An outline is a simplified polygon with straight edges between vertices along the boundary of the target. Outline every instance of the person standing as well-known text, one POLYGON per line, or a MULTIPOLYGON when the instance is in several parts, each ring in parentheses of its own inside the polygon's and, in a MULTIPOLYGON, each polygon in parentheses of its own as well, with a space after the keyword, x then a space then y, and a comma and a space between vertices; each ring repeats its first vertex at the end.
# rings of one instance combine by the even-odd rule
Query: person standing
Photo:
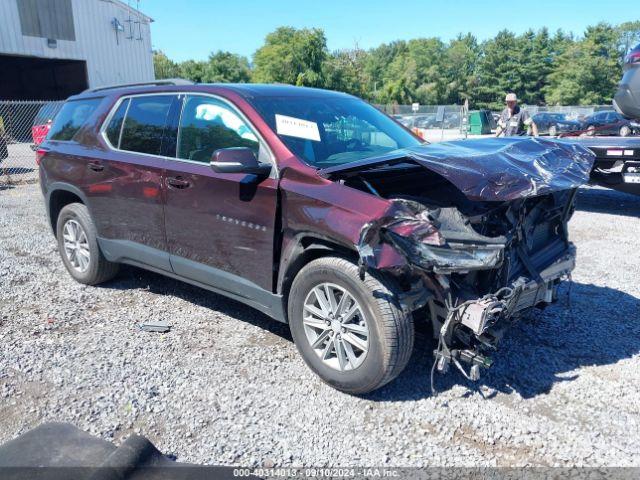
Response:
POLYGON ((508 93, 505 98, 506 103, 506 107, 502 112, 498 121, 498 127, 496 132, 496 136, 518 136, 527 134, 530 128, 533 136, 538 136, 538 129, 528 112, 517 104, 517 97, 515 93, 508 93))

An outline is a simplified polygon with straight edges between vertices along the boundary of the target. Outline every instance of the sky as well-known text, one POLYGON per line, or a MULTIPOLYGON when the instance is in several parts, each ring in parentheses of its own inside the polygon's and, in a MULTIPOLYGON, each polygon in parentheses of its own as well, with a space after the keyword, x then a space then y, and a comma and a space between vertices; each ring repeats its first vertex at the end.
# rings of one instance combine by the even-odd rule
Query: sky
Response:
POLYGON ((537 0, 515 2, 506 0, 438 0, 414 0, 394 1, 372 0, 186 0, 140 0, 140 9, 155 20, 152 26, 152 42, 154 49, 163 50, 172 60, 181 61, 189 59, 204 60, 213 51, 224 50, 250 57, 262 45, 266 35, 280 26, 305 27, 318 27, 324 30, 330 51, 358 46, 364 50, 394 40, 424 37, 439 37, 446 42, 460 33, 472 32, 480 41, 492 37, 499 31, 506 28, 516 33, 521 33, 530 28, 536 30, 545 26, 551 31, 559 29, 581 35, 587 26, 603 21, 614 24, 640 19, 637 0, 537 0))

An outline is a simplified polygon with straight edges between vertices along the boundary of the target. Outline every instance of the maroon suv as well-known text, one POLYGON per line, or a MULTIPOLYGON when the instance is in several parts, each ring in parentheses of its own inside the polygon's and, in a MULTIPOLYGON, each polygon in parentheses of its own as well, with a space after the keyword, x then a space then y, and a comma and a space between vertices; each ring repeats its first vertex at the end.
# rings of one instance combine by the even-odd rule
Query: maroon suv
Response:
POLYGON ((593 154, 579 146, 538 139, 493 139, 428 145, 385 114, 360 99, 336 92, 276 85, 193 85, 183 81, 90 90, 67 100, 38 153, 42 192, 65 267, 77 281, 93 285, 112 279, 123 262, 176 278, 251 305, 277 320, 288 323, 299 352, 312 370, 333 387, 352 393, 370 392, 390 381, 402 371, 412 354, 415 323, 431 325, 437 344, 434 367, 443 373, 451 364, 469 378, 477 379, 481 367, 488 367, 501 334, 522 312, 554 302, 559 281, 574 268, 575 249, 568 239, 567 223, 573 212, 576 189, 588 180, 593 154))

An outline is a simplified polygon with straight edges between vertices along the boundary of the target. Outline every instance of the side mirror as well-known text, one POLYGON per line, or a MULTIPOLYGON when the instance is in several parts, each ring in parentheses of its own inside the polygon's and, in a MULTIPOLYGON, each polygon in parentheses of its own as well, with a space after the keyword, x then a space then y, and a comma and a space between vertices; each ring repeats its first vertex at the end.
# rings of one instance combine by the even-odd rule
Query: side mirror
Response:
POLYGON ((271 170, 272 166, 268 164, 259 163, 253 150, 246 147, 236 147, 234 148, 225 148, 216 150, 213 154, 210 164, 212 169, 218 173, 236 173, 251 174, 261 176, 268 176, 271 170))

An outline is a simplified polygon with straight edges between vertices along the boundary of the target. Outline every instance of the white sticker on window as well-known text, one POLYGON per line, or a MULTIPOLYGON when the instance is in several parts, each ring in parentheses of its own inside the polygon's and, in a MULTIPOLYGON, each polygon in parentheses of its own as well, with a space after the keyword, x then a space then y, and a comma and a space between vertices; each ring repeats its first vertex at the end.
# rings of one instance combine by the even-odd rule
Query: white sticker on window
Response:
POLYGON ((283 115, 275 114, 276 124, 276 129, 278 134, 316 141, 321 141, 317 123, 283 115))

